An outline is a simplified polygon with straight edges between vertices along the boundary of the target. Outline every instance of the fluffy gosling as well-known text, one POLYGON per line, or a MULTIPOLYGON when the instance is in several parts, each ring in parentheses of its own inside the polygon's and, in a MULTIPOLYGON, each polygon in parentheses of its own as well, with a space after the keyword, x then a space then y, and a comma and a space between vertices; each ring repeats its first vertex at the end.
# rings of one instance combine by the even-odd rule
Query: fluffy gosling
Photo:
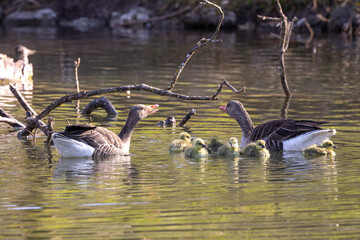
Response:
POLYGON ((243 153, 245 156, 254 157, 269 158, 270 156, 268 149, 266 149, 265 141, 263 140, 257 140, 256 143, 251 143, 244 147, 243 152, 243 153))
POLYGON ((219 155, 222 156, 230 157, 233 156, 239 156, 240 154, 238 142, 237 138, 233 137, 231 137, 229 141, 229 143, 224 145, 219 148, 219 155))
POLYGON ((191 142, 191 138, 190 134, 186 132, 182 132, 181 134, 180 132, 179 138, 172 141, 169 147, 169 151, 172 152, 184 152, 186 148, 188 148, 192 146, 191 142))
POLYGON ((322 146, 312 145, 308 146, 307 148, 303 149, 303 152, 304 156, 310 157, 325 156, 335 156, 336 154, 334 150, 333 149, 338 147, 336 146, 335 146, 331 140, 324 140, 321 145, 322 146))
POLYGON ((218 137, 213 137, 210 139, 210 143, 208 145, 208 151, 213 154, 213 153, 217 153, 218 152, 220 147, 224 145, 224 144, 219 141, 218 137))
POLYGON ((191 158, 199 158, 208 156, 208 152, 207 147, 204 142, 205 141, 200 138, 196 138, 193 144, 193 145, 185 150, 185 156, 191 158))

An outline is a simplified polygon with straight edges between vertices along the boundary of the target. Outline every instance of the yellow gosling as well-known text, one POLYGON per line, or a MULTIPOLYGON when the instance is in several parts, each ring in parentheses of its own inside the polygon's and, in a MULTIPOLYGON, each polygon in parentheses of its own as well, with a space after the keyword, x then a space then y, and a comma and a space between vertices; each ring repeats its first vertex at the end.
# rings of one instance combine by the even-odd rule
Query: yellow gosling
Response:
POLYGON ((191 158, 199 158, 208 156, 208 152, 207 147, 204 142, 205 141, 200 138, 196 138, 193 144, 193 145, 185 150, 185 156, 191 158))
POLYGON ((263 140, 257 140, 256 143, 251 143, 244 147, 243 152, 243 154, 250 157, 254 157, 269 158, 270 156, 268 149, 266 149, 265 141, 263 140))
POLYGON ((229 143, 224 145, 219 148, 219 155, 228 157, 235 156, 239 156, 240 154, 238 142, 237 138, 233 137, 231 137, 229 141, 229 143))
POLYGON ((306 147, 308 148, 303 149, 303 152, 304 156, 310 157, 325 156, 325 155, 330 156, 335 156, 336 154, 334 150, 334 148, 337 148, 337 146, 335 146, 331 140, 324 140, 321 145, 322 146, 313 145, 306 147))
POLYGON ((191 138, 190 134, 186 132, 182 132, 181 134, 180 132, 179 138, 172 141, 169 147, 169 151, 172 152, 184 152, 186 148, 188 148, 192 146, 191 142, 190 144, 191 138))

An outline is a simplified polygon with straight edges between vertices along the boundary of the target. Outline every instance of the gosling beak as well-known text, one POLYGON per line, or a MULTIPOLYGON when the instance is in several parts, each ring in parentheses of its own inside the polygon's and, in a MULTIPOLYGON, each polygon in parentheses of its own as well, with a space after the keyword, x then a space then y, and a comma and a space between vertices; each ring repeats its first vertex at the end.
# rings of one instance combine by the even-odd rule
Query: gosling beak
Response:
POLYGON ((333 144, 333 148, 338 148, 338 146, 334 145, 333 144))
POLYGON ((261 148, 264 149, 266 147, 263 145, 261 145, 261 148))
POLYGON ((201 148, 206 148, 207 150, 207 146, 205 144, 201 146, 203 147, 201 148))
POLYGON ((157 104, 153 105, 151 105, 147 106, 147 107, 149 114, 149 115, 154 113, 158 111, 158 109, 155 109, 160 106, 157 104))

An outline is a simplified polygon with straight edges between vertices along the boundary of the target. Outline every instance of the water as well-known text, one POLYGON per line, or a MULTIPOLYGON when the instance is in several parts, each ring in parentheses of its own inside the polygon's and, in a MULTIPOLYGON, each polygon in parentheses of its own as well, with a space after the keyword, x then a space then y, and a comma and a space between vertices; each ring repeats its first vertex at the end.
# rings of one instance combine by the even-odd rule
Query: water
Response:
MULTIPOLYGON (((325 126, 337 129, 338 133, 332 139, 339 147, 336 158, 305 159, 300 153, 274 154, 268 161, 246 158, 227 159, 210 157, 206 160, 193 160, 168 153, 168 145, 184 128, 161 128, 155 124, 172 114, 179 121, 194 107, 198 112, 187 124, 187 130, 194 136, 206 139, 216 135, 224 142, 232 136, 241 137, 240 128, 233 119, 217 109, 232 99, 242 100, 256 125, 268 120, 280 118, 284 100, 277 67, 277 41, 263 36, 221 32, 219 36, 225 42, 207 47, 196 53, 182 74, 173 92, 191 95, 211 96, 217 90, 217 84, 226 78, 235 88, 247 87, 247 92, 237 95, 226 89, 219 96, 221 100, 212 102, 188 101, 158 96, 144 91, 107 95, 119 112, 118 118, 107 118, 104 110, 96 110, 91 117, 91 122, 119 132, 124 123, 128 109, 135 104, 160 104, 160 111, 140 122, 132 137, 131 156, 97 161, 90 159, 62 159, 55 148, 44 146, 45 136, 21 141, 7 124, 0 124, 0 236, 5 239, 113 238, 118 239, 163 238, 299 239, 360 238, 360 160, 359 119, 360 115, 359 64, 360 60, 359 41, 347 42, 340 38, 330 37, 316 41, 317 54, 312 54, 312 50, 299 43, 291 43, 286 58, 289 85, 293 93, 287 113, 288 118, 331 121, 325 126)), ((2 31, 0 45, 1 52, 11 54, 15 45, 20 43, 39 52, 30 58, 34 66, 33 88, 22 92, 36 112, 40 112, 56 98, 75 91, 73 61, 80 57, 79 77, 81 91, 139 83, 166 89, 176 69, 187 53, 201 37, 212 35, 208 32, 132 30, 114 33, 104 32, 94 34, 65 33, 55 29, 29 31, 19 29, 2 31)), ((49 114, 56 120, 55 130, 60 131, 69 123, 88 123, 90 119, 76 113, 76 103, 66 103, 49 114)), ((5 91, 0 98, 1 107, 21 121, 25 113, 11 94, 5 91)), ((91 99, 81 100, 81 107, 85 106, 91 99)))

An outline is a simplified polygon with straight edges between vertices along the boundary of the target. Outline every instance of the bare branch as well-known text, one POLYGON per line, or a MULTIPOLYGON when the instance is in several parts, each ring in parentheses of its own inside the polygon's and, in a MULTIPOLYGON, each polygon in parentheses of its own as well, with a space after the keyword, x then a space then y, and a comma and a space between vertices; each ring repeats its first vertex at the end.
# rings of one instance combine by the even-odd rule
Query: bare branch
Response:
POLYGON ((238 90, 233 87, 230 83, 225 80, 220 84, 219 83, 218 88, 217 90, 212 97, 212 100, 214 100, 218 99, 217 96, 222 90, 223 89, 223 85, 225 85, 229 87, 229 89, 236 93, 242 93, 246 91, 246 87, 244 86, 242 89, 238 90))
POLYGON ((175 85, 179 78, 181 73, 184 69, 186 65, 196 51, 212 42, 217 43, 222 41, 220 40, 214 40, 217 36, 224 18, 224 14, 221 8, 217 5, 209 1, 205 0, 204 0, 202 4, 208 4, 217 8, 221 14, 218 23, 217 27, 214 33, 210 39, 207 39, 203 38, 199 40, 193 48, 189 51, 184 60, 176 71, 171 82, 167 89, 167 90, 171 92, 175 86, 175 85))
POLYGON ((54 122, 53 121, 53 117, 49 117, 48 120, 47 124, 47 128, 49 132, 47 139, 47 140, 44 142, 48 144, 49 143, 50 143, 52 137, 53 129, 54 122))
POLYGON ((101 97, 92 101, 82 110, 82 114, 87 115, 88 115, 96 109, 100 107, 104 109, 107 113, 109 115, 115 116, 119 114, 118 113, 114 107, 109 99, 105 97, 101 97))
POLYGON ((78 69, 80 65, 80 58, 78 58, 78 61, 74 61, 75 73, 75 78, 76 82, 75 85, 78 93, 79 92, 80 92, 78 77, 78 69))
POLYGON ((4 110, 0 108, 0 114, 1 118, 0 122, 4 122, 7 123, 14 128, 17 128, 22 129, 26 126, 17 120, 4 110))
POLYGON ((38 115, 37 114, 27 102, 20 92, 19 91, 14 85, 10 83, 9 85, 10 87, 11 92, 12 92, 24 109, 27 112, 32 116, 38 115))
POLYGON ((257 17, 264 21, 266 20, 275 21, 280 21, 283 19, 274 17, 269 17, 261 15, 257 15, 257 17))
POLYGON ((191 109, 191 110, 182 120, 178 125, 179 127, 183 127, 185 124, 186 123, 196 114, 196 109, 191 109))

